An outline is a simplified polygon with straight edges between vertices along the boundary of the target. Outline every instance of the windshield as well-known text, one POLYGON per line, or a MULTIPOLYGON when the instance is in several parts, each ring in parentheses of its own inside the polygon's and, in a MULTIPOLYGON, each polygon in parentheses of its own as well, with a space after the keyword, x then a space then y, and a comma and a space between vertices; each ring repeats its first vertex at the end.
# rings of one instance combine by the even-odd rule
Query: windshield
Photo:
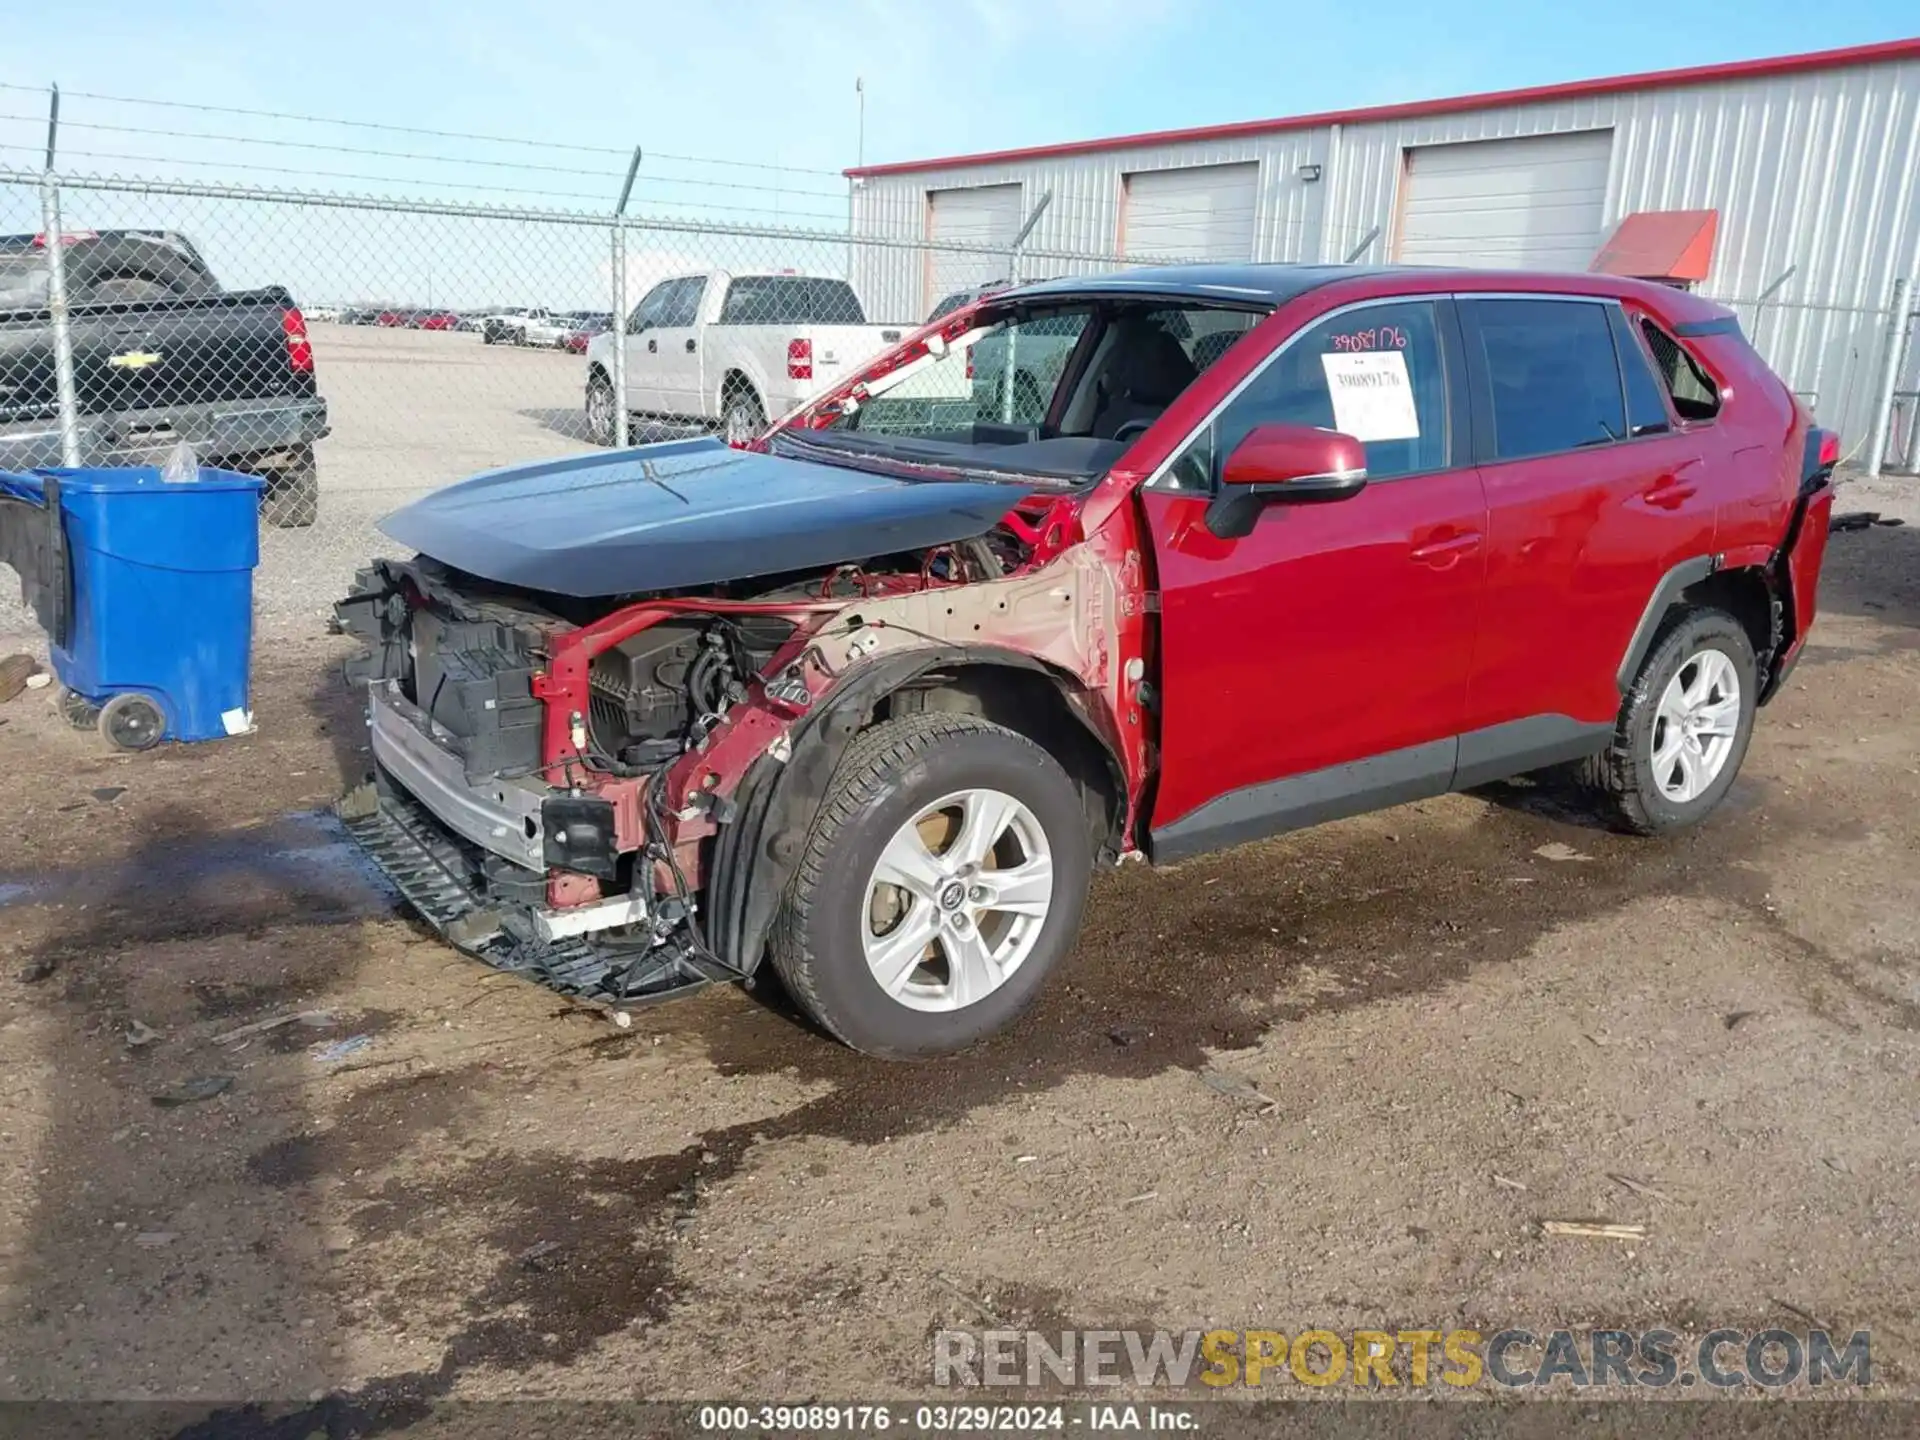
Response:
POLYGON ((946 463, 968 470, 1003 470, 1029 474, 1087 476, 1101 472, 1210 366, 1263 317, 1263 311, 1221 308, 1204 302, 1087 299, 1001 310, 988 306, 965 333, 950 337, 940 354, 922 357, 859 388, 810 439, 921 463, 946 463))

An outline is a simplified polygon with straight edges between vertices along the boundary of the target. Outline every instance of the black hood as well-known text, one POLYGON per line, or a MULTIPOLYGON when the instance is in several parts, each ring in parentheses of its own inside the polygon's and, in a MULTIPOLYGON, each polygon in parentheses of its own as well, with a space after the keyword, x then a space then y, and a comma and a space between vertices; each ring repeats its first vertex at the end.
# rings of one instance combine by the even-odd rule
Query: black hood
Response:
POLYGON ((495 582, 573 597, 597 597, 702 585, 819 567, 963 540, 989 532, 1024 493, 1019 486, 983 482, 907 481, 873 473, 734 449, 714 439, 697 439, 510 467, 443 488, 393 513, 379 524, 385 535, 449 566, 495 582))

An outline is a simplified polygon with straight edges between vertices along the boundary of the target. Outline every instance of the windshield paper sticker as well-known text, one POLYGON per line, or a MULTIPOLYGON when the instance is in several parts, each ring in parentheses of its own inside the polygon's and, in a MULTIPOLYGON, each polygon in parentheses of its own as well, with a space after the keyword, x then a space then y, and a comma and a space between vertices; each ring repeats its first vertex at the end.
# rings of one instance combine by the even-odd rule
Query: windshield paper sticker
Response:
POLYGON ((1334 353, 1321 355, 1333 406, 1336 429, 1364 442, 1415 439, 1421 434, 1404 355, 1396 350, 1354 353, 1334 353))

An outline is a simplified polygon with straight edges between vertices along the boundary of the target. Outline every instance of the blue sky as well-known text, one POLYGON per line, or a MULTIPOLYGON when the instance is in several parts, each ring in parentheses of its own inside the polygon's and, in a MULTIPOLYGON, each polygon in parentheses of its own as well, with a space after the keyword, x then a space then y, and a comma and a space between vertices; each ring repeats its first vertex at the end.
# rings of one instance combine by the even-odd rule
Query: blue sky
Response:
MULTIPOLYGON (((856 158, 855 76, 866 79, 866 158, 880 161, 1391 101, 1868 42, 1920 30, 1911 0, 1720 4, 1607 0, 1603 3, 1229 3, 1218 0, 818 0, 808 4, 721 0, 582 5, 555 0, 334 0, 328 4, 181 0, 152 5, 68 0, 13 7, 0 57, 0 81, 357 118, 416 126, 838 170, 856 158)), ((95 135, 72 132, 71 149, 205 154, 203 142, 95 135)), ((268 122, 203 117, 173 129, 279 132, 268 122)), ((527 186, 599 189, 591 177, 526 177, 527 186)), ((105 106, 74 99, 73 119, 125 119, 105 106)), ((39 112, 34 96, 0 91, 4 113, 39 112)), ((35 139, 16 122, 0 140, 35 139)), ((363 169, 315 156, 313 168, 363 169)), ((773 197, 744 189, 736 198, 754 205, 773 197)))
MULTIPOLYGON (((512 0, 159 0, 13 5, 0 51, 0 86, 63 86, 63 171, 180 176, 290 188, 486 200, 602 211, 612 203, 630 146, 646 149, 634 212, 844 229, 847 183, 837 173, 857 158, 856 76, 866 83, 865 159, 881 162, 1389 102, 1866 43, 1920 30, 1912 0, 1750 0, 1739 5, 1627 0, 1598 3, 1273 3, 1269 0, 813 0, 637 0, 608 5, 512 0), (514 145, 115 102, 98 96, 126 96, 508 137, 514 145)), ((195 235, 228 283, 286 282, 304 297, 582 305, 601 296, 605 252, 590 237, 401 225, 193 204, 150 204, 77 196, 68 224, 167 224, 195 235)), ((34 167, 44 135, 44 93, 0 87, 0 166, 34 167)), ((0 185, 0 231, 39 227, 31 191, 0 185)), ((779 257, 808 267, 844 261, 835 253, 779 257)), ((651 271, 703 257, 662 249, 651 271)), ((705 258, 770 264, 737 249, 705 258)))

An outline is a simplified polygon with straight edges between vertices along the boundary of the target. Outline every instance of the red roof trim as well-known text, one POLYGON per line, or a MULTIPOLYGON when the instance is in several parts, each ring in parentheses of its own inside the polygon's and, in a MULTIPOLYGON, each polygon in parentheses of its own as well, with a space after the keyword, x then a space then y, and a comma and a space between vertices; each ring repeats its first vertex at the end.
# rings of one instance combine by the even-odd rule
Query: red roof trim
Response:
POLYGON ((1333 124, 1363 123, 1437 115, 1490 107, 1612 94, 1625 91, 1731 81, 1873 63, 1920 58, 1920 36, 1832 50, 1579 81, 1298 116, 1145 133, 924 160, 853 167, 844 172, 848 177, 862 178, 1092 153, 1145 146, 1270 134, 1333 124))

